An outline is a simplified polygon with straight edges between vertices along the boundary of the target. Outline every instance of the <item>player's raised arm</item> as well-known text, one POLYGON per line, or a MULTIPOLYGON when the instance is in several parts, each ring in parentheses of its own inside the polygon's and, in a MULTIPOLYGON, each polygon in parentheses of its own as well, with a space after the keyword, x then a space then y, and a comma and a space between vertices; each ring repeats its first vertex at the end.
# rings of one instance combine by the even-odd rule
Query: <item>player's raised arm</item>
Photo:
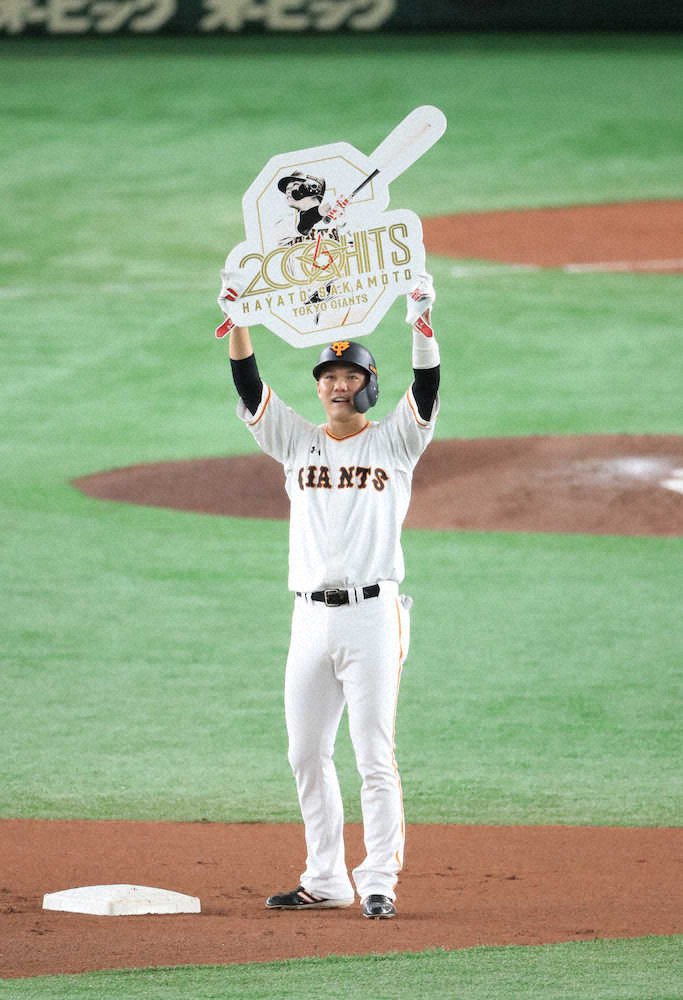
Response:
POLYGON ((225 317, 224 321, 216 330, 215 335, 219 340, 229 334, 229 355, 234 383, 238 393, 250 413, 255 414, 261 401, 263 386, 259 373, 248 328, 235 325, 230 316, 230 307, 240 296, 247 284, 247 278, 240 272, 229 272, 222 269, 221 274, 222 285, 218 298, 218 304, 225 317))
POLYGON ((436 295, 431 276, 425 273, 418 276, 418 284, 412 293, 407 296, 407 306, 406 321, 411 325, 413 334, 412 357, 414 376, 412 390, 420 417, 426 421, 430 420, 440 384, 440 354, 431 321, 431 311, 436 295))
POLYGON ((230 331, 229 344, 229 356, 232 361, 239 361, 247 359, 254 354, 251 338, 247 327, 233 326, 230 331))
POLYGON ((235 326, 230 332, 229 353, 234 384, 240 397, 249 412, 255 416, 262 398, 263 387, 252 346, 248 328, 235 326))

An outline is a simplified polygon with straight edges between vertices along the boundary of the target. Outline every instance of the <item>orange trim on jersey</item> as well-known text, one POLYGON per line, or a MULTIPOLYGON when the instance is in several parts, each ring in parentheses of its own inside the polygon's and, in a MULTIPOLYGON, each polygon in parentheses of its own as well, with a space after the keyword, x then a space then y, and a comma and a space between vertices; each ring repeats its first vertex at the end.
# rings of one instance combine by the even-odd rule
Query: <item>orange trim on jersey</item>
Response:
POLYGON ((411 397, 411 393, 410 388, 406 394, 407 399, 416 421, 420 426, 425 427, 429 426, 429 422, 425 422, 420 419, 412 402, 411 397))
POLYGON ((259 416, 253 421, 248 423, 248 426, 251 427, 255 426, 262 418, 268 405, 271 398, 271 389, 272 388, 268 387, 268 394, 264 404, 263 405, 262 410, 259 416))
MULTIPOLYGON (((399 658, 398 673, 396 687, 392 736, 392 763, 398 783, 401 806, 401 834, 405 842, 405 818, 403 798, 402 785, 395 756, 395 736, 399 689, 403 666, 404 656, 403 649, 401 619, 399 600, 398 597, 395 601, 398 625, 399 653, 399 658)), ((397 850, 396 859, 401 871, 403 867, 402 860, 399 858, 397 850)))
POLYGON ((357 436, 361 434, 367 430, 372 424, 368 421, 364 427, 359 431, 344 437, 338 437, 332 434, 329 430, 327 426, 325 426, 325 432, 327 436, 336 441, 345 441, 357 436))

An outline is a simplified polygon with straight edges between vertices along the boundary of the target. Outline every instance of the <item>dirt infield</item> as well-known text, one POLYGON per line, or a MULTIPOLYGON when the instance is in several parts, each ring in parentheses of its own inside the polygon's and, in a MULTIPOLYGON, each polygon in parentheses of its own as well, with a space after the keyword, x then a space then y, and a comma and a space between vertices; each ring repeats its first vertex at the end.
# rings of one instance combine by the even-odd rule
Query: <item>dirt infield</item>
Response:
MULTIPOLYGON (((305 852, 302 826, 0 820, 0 856, 4 873, 0 888, 0 976, 8 978, 115 968, 264 961, 297 957, 514 944, 518 945, 683 932, 683 886, 680 879, 683 833, 678 829, 534 827, 499 827, 430 825, 408 827, 407 864, 399 885, 399 916, 393 921, 363 921, 357 906, 345 910, 298 913, 267 911, 263 904, 268 893, 296 886, 305 852), (97 917, 42 910, 42 894, 80 885, 123 883, 170 888, 201 897, 202 914, 177 916, 97 917)), ((359 826, 347 826, 347 856, 352 865, 363 857, 359 826)))
POLYGON ((642 271, 666 273, 683 271, 683 200, 662 200, 658 201, 618 203, 459 214, 423 220, 424 241, 429 252, 466 260, 476 259, 511 264, 582 271, 642 271))
MULTIPOLYGON (((543 532, 683 536, 683 436, 594 435, 437 441, 432 443, 416 468, 412 500, 405 526, 420 529, 543 532)), ((245 517, 287 519, 289 510, 281 466, 263 454, 229 458, 198 459, 121 468, 78 479, 74 484, 83 492, 96 498, 213 514, 245 517)))

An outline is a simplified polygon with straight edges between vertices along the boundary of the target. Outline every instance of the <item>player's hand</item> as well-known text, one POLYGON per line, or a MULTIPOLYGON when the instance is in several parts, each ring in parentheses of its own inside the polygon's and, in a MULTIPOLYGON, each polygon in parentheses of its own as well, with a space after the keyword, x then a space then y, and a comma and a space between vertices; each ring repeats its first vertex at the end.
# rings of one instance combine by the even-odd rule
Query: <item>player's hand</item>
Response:
POLYGON ((345 196, 341 196, 333 203, 327 202, 320 206, 320 212, 325 222, 335 221, 338 225, 345 215, 347 207, 350 202, 350 198, 345 196))
POLYGON ((248 273, 242 270, 231 271, 224 268, 221 272, 221 289, 217 301, 225 319, 215 330, 215 337, 222 340, 236 325, 230 316, 230 309, 232 305, 242 294, 249 284, 251 277, 248 273))
POLYGON ((405 321, 418 330, 428 337, 433 335, 431 324, 431 311, 436 295, 431 275, 425 272, 418 275, 418 280, 416 286, 411 293, 406 296, 407 308, 405 321))

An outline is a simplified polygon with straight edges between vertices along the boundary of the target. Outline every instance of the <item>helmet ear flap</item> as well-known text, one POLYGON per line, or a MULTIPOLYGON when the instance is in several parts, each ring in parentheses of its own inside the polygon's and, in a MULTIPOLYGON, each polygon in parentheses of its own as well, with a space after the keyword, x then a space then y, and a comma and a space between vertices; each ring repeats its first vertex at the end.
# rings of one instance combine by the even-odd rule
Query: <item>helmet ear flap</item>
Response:
POLYGON ((368 409, 376 404, 379 394, 379 390, 377 377, 375 373, 371 372, 367 384, 353 396, 354 408, 361 413, 365 413, 368 409))

